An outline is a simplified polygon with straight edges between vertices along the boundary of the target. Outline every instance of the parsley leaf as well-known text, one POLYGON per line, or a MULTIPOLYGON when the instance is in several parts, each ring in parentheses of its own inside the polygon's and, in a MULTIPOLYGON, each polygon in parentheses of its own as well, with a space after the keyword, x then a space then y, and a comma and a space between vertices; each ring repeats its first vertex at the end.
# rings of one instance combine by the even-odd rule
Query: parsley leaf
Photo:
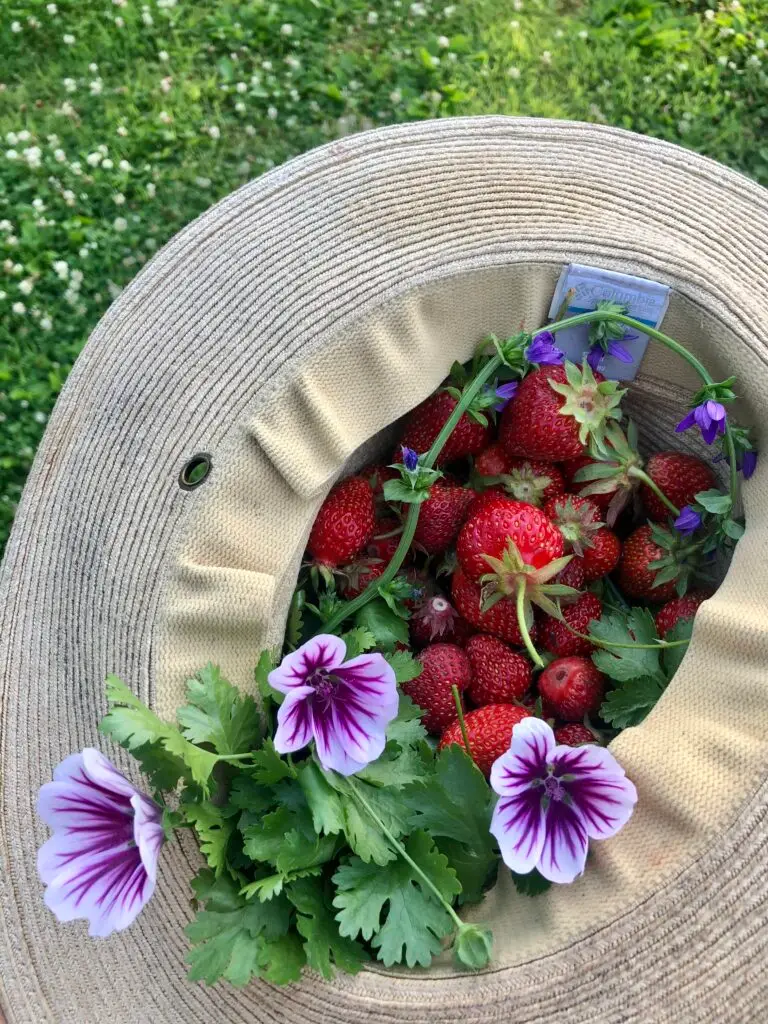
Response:
POLYGON ((254 778, 257 783, 268 785, 276 783, 283 779, 296 779, 296 770, 276 752, 272 738, 267 738, 261 748, 252 754, 252 764, 247 767, 246 771, 254 778))
POLYGON ((187 682, 187 703, 178 710, 177 717, 183 733, 192 742, 198 744, 210 744, 221 754, 238 754, 247 752, 257 745, 260 738, 260 725, 257 707, 252 697, 240 695, 239 690, 222 677, 219 667, 209 664, 187 682))
POLYGON ((287 894, 297 911, 296 928, 304 940, 304 949, 308 965, 328 980, 334 976, 334 965, 350 974, 358 973, 363 963, 369 959, 363 947, 339 931, 333 919, 333 912, 321 881, 306 878, 295 881, 288 887, 287 894))
POLYGON ((637 725, 644 719, 663 693, 665 683, 658 677, 645 676, 637 679, 626 680, 608 693, 600 709, 600 716, 617 730, 637 725))
POLYGON ((143 773, 149 780, 154 792, 168 792, 174 790, 182 778, 189 778, 189 771, 183 760, 169 752, 159 740, 136 748, 131 751, 132 755, 139 761, 143 773))
MULTIPOLYGON (((675 675, 688 649, 687 645, 679 645, 681 646, 665 648, 662 657, 665 673, 669 681, 675 675)), ((693 619, 678 621, 667 633, 665 639, 671 641, 690 640, 693 628, 693 619)))
POLYGON ((408 697, 401 694, 398 716, 390 724, 387 730, 387 741, 384 751, 377 760, 358 773, 357 777, 375 785, 400 788, 425 778, 432 769, 432 754, 426 742, 426 731, 421 723, 422 709, 408 697))
POLYGON ((264 877, 246 885, 239 892, 249 900, 255 895, 262 903, 281 893, 285 885, 299 878, 315 876, 322 874, 322 866, 317 866, 282 874, 278 873, 264 877))
MULTIPOLYGON (((421 880, 408 863, 399 858, 383 867, 366 864, 355 857, 338 869, 333 878, 338 890, 333 904, 340 912, 336 915, 341 936, 356 937, 359 933, 378 950, 378 958, 387 966, 404 962, 411 967, 419 964, 426 967, 442 948, 442 939, 454 929, 453 921, 431 892, 423 887, 421 880), (383 923, 381 918, 386 903, 387 908, 383 923)), ((408 854, 435 884, 445 899, 450 902, 461 890, 460 884, 446 858, 436 849, 433 841, 425 832, 415 831, 405 844, 408 854)))
POLYGON ((100 730, 130 751, 150 743, 158 743, 171 755, 183 762, 191 773, 193 780, 207 789, 211 773, 218 760, 216 755, 197 746, 185 739, 175 726, 164 722, 140 701, 118 677, 111 675, 106 679, 106 692, 111 708, 100 724, 100 730))
POLYGON ((408 626, 407 622, 388 607, 382 599, 376 599, 361 607, 355 617, 357 625, 363 627, 373 635, 377 646, 386 651, 393 651, 398 641, 406 645, 409 639, 408 626))
MULTIPOLYGON (((628 646, 608 649, 600 649, 593 653, 592 659, 597 668, 618 682, 647 677, 663 678, 659 660, 661 648, 651 648, 628 646)), ((590 623, 590 635, 599 640, 630 645, 655 643, 658 639, 653 616, 647 608, 634 607, 625 615, 617 613, 610 614, 590 623)))
POLYGON ((363 861, 384 865, 393 860, 396 856, 389 843, 365 809, 353 795, 355 791, 361 792, 373 811, 397 839, 409 830, 409 812, 400 793, 384 788, 378 788, 360 781, 352 783, 337 775, 328 775, 328 780, 343 797, 342 804, 344 820, 344 833, 351 848, 363 861))
POLYGON ((344 813, 339 795, 329 783, 324 772, 314 761, 308 760, 299 771, 299 783, 304 793, 312 816, 315 832, 319 834, 337 834, 344 828, 344 813))
POLYGON ((228 843, 234 829, 233 811, 218 807, 208 801, 184 803, 183 810, 186 820, 193 823, 200 841, 200 848, 210 867, 219 875, 226 867, 226 852, 228 843))
POLYGON ((263 699, 265 708, 269 707, 270 702, 281 703, 284 695, 277 691, 273 690, 268 681, 268 675, 277 665, 279 658, 271 651, 265 649, 261 654, 255 670, 255 680, 259 693, 263 699))
POLYGON ((422 664, 407 651, 397 650, 386 656, 386 660, 395 672, 396 682, 400 684, 408 682, 418 677, 421 673, 423 669, 422 664))
POLYGON ((316 834, 308 807, 305 802, 296 810, 283 806, 244 828, 244 854, 254 861, 271 863, 283 875, 327 862, 334 856, 336 848, 336 837, 321 837, 316 834))
POLYGON ((295 591, 291 603, 286 628, 286 642, 289 648, 293 650, 300 645, 304 626, 303 614, 303 610, 306 600, 306 593, 304 589, 300 588, 295 591))
POLYGON ((350 660, 369 650, 375 646, 376 642, 375 638, 369 630, 363 627, 358 626, 343 634, 341 638, 345 643, 346 647, 346 651, 345 660, 350 660))

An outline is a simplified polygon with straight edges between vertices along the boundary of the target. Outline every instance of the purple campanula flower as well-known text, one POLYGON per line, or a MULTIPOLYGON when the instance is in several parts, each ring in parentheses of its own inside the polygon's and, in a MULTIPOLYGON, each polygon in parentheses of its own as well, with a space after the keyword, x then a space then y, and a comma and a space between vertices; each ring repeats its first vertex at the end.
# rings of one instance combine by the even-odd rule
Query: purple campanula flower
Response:
POLYGON ((691 506, 685 506, 673 524, 676 531, 683 535, 687 536, 695 532, 701 525, 702 520, 700 514, 691 506))
MULTIPOLYGON (((612 340, 607 343, 607 354, 626 364, 631 364, 633 361, 633 357, 626 347, 617 341, 612 340)), ((633 340, 625 336, 624 340, 633 340)))
POLYGON ((504 862, 516 873, 527 873, 535 868, 551 882, 571 883, 584 870, 589 838, 604 839, 615 835, 631 817, 638 793, 612 754, 605 748, 594 745, 575 747, 556 745, 552 728, 543 720, 531 716, 515 725, 509 750, 495 761, 489 782, 499 798, 494 811, 490 831, 498 841, 504 862))
POLYGON ((676 432, 682 432, 695 425, 699 427, 703 438, 707 444, 712 444, 717 435, 724 435, 727 415, 725 407, 720 403, 709 399, 691 409, 688 413, 676 426, 676 432))
POLYGON ((38 798, 38 814, 55 832, 38 852, 38 872, 46 888, 45 903, 61 922, 84 918, 90 922, 89 935, 103 937, 130 925, 154 892, 158 857, 164 838, 161 808, 134 787, 97 749, 88 748, 67 758, 54 770, 53 781, 42 786, 38 798))
POLYGON ((408 471, 412 472, 416 470, 418 465, 418 453, 413 449, 402 444, 401 448, 403 464, 408 471))
POLYGON ((555 337, 551 331, 543 331, 536 335, 525 351, 525 358, 530 362, 540 365, 562 365, 565 360, 565 354, 554 345, 555 337))
POLYGON ((502 411, 516 394, 518 387, 518 383, 514 381, 495 387, 495 394, 499 401, 491 407, 496 411, 502 411))
POLYGON ((745 479, 749 479, 755 472, 758 454, 752 450, 748 450, 743 453, 739 467, 745 479))
POLYGON ((289 753, 305 747, 314 739, 318 757, 324 769, 347 775, 356 773, 378 758, 384 749, 386 726, 397 716, 399 699, 394 671, 380 653, 367 653, 345 662, 346 646, 341 638, 329 634, 322 634, 312 638, 296 651, 288 654, 268 678, 270 686, 286 695, 277 715, 278 727, 274 738, 275 748, 280 753, 289 753))
POLYGON ((593 372, 597 372, 600 363, 605 353, 601 346, 598 344, 593 344, 590 348, 587 354, 586 361, 593 372))

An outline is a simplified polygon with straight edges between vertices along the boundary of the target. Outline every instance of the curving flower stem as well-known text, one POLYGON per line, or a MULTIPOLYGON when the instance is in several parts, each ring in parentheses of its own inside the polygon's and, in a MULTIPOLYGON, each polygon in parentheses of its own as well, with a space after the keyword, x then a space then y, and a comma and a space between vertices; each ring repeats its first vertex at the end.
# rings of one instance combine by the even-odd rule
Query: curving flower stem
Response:
POLYGON ((363 795, 352 776, 347 778, 352 794, 381 831, 393 849, 412 869, 435 896, 459 929, 463 926, 463 922, 435 884, 407 852, 405 848, 387 827, 363 795))
POLYGON ((518 624, 526 650, 537 668, 543 668, 544 664, 533 643, 528 630, 525 617, 525 607, 526 585, 524 580, 520 580, 517 587, 516 606, 518 624))
POLYGON ((463 709, 461 703, 461 699, 458 687, 453 683, 452 692, 456 708, 464 745, 467 754, 470 758, 472 757, 463 709))
POLYGON ((677 518, 680 514, 680 510, 671 502, 647 473, 635 466, 631 466, 628 471, 628 475, 633 477, 639 480, 647 486, 659 499, 672 514, 677 518))

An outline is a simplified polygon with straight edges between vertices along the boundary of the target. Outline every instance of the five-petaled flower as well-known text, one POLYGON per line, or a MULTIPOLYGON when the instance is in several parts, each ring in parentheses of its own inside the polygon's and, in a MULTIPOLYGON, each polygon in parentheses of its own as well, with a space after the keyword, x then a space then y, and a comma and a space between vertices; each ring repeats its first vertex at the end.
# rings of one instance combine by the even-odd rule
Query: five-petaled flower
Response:
POLYGON ((69 756, 54 771, 54 781, 43 785, 38 796, 38 814, 55 832, 38 852, 38 869, 41 880, 46 885, 45 902, 61 922, 84 918, 90 922, 89 935, 101 937, 128 927, 154 893, 158 857, 164 838, 161 808, 134 787, 97 749, 87 748, 80 753, 69 756))
POLYGON ((554 344, 555 338, 551 331, 543 331, 536 335, 525 351, 525 358, 531 363, 535 363, 539 365, 562 365, 565 360, 565 354, 554 344))
POLYGON ((356 773, 378 758, 384 749, 386 726, 397 716, 399 699, 394 671, 380 653, 367 653, 345 662, 346 646, 341 638, 329 634, 321 634, 311 639, 296 651, 288 654, 268 678, 270 686, 286 695, 277 715, 278 727, 274 738, 275 748, 279 753, 289 753, 305 747, 314 739, 317 756, 324 769, 347 775, 356 773))
POLYGON ((673 525, 676 531, 683 535, 689 535, 696 531, 701 525, 702 520, 700 514, 691 506, 685 506, 675 520, 673 525))
POLYGON ((551 882, 570 883, 584 871, 589 838, 602 839, 615 835, 631 816, 637 797, 635 786, 627 779, 623 770, 608 749, 595 745, 576 747, 556 745, 552 728, 543 720, 531 716, 514 726, 510 748, 493 765, 490 779, 492 788, 499 794, 490 829, 498 842, 504 862, 516 873, 527 873, 535 868, 551 882))
POLYGON ((709 398, 692 409, 688 413, 676 426, 676 432, 682 432, 697 424, 699 428, 703 438, 707 444, 712 444, 717 436, 725 433, 727 415, 725 407, 720 403, 709 398))

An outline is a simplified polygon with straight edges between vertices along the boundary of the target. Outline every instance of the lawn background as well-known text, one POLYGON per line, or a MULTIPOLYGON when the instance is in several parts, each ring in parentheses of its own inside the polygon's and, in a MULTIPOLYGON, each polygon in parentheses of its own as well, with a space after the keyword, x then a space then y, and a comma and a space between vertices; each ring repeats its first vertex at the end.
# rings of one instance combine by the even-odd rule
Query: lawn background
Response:
POLYGON ((56 3, 4 1, 0 15, 0 552, 51 407, 81 346, 106 308, 159 246, 218 199, 276 164, 323 142, 378 124, 474 113, 524 114, 608 123, 674 141, 721 160, 768 184, 768 0, 716 4, 713 0, 479 0, 463 3, 333 0, 218 2, 214 0, 60 0, 56 3))

